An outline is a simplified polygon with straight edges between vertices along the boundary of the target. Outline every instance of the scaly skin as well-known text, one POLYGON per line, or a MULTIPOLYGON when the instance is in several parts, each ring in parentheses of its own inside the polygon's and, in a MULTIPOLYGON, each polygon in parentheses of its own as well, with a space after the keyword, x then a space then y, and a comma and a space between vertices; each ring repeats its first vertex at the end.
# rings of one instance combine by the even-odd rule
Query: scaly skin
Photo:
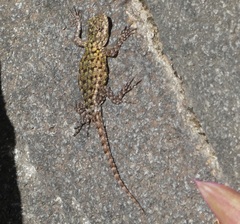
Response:
POLYGON ((133 34, 135 29, 133 29, 129 26, 122 31, 120 37, 115 45, 111 47, 106 47, 109 37, 109 24, 107 16, 103 14, 100 14, 88 20, 88 34, 87 41, 83 41, 79 36, 81 29, 80 16, 80 12, 75 9, 72 13, 74 17, 74 21, 76 25, 76 31, 74 41, 78 46, 85 48, 85 52, 80 62, 78 81, 81 92, 83 96, 84 102, 77 105, 76 111, 80 114, 81 120, 76 128, 75 136, 79 133, 83 125, 92 123, 95 123, 101 142, 103 148, 115 178, 121 187, 132 200, 132 201, 138 205, 140 209, 144 212, 144 210, 140 204, 127 187, 121 178, 111 152, 107 136, 102 117, 101 105, 103 104, 107 97, 115 104, 120 104, 125 94, 134 88, 139 82, 132 85, 133 79, 130 80, 120 91, 117 95, 114 95, 111 89, 106 87, 108 78, 108 74, 107 57, 113 57, 117 55, 121 46, 126 39, 133 34))

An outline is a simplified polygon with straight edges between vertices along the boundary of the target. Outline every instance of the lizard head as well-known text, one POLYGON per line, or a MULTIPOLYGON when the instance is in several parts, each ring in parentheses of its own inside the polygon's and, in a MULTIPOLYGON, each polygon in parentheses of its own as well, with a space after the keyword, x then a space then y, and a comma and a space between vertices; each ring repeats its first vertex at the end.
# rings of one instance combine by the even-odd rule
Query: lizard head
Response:
POLYGON ((107 44, 109 37, 109 24, 108 17, 104 14, 99 14, 89 19, 88 24, 88 39, 101 45, 101 46, 105 46, 107 44))

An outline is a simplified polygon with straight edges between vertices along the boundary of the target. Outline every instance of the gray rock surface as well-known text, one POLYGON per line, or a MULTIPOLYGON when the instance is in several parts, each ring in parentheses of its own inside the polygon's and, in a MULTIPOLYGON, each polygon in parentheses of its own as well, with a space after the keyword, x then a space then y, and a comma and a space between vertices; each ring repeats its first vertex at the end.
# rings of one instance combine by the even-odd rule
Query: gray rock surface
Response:
MULTIPOLYGON (((15 140, 15 157, 17 182, 16 193, 18 189, 22 198, 15 201, 22 205, 22 216, 17 223, 144 223, 141 212, 117 185, 106 161, 96 130, 92 126, 88 137, 84 129, 77 137, 73 137, 75 121, 79 118, 74 110, 75 102, 81 98, 77 83, 78 63, 83 51, 72 43, 74 28, 70 24, 69 8, 75 5, 82 10, 83 37, 86 37, 87 19, 98 12, 105 12, 112 20, 111 44, 126 24, 132 23, 137 29, 137 33, 125 42, 117 58, 109 59, 110 76, 109 85, 117 91, 130 78, 135 76, 143 82, 126 96, 126 100, 135 102, 116 106, 107 100, 103 107, 104 118, 113 155, 123 180, 145 209, 147 214, 147 223, 212 223, 213 216, 202 199, 192 180, 197 179, 237 183, 237 161, 227 171, 223 161, 230 156, 219 152, 230 144, 232 155, 237 155, 237 144, 227 140, 221 145, 222 138, 217 142, 217 133, 239 133, 238 121, 236 116, 230 130, 215 129, 218 117, 227 113, 216 108, 229 97, 235 103, 232 91, 237 94, 236 82, 228 80, 226 74, 233 79, 232 72, 237 70, 237 55, 231 66, 215 53, 225 49, 222 57, 234 59, 230 45, 238 46, 238 41, 227 42, 221 47, 193 26, 192 20, 202 29, 215 23, 209 17, 205 20, 199 15, 203 15, 202 5, 209 9, 214 6, 204 1, 198 6, 179 2, 175 4, 149 1, 149 10, 137 1, 88 1, 84 2, 70 1, 27 1, 21 2, 2 1, 0 5, 1 21, 1 79, 2 97, 6 105, 2 104, 15 132, 12 136, 15 140), (217 91, 215 82, 222 83, 223 88, 217 90, 227 90, 225 79, 232 85, 228 95, 217 91), (213 51, 221 66, 221 70, 213 60, 213 65, 209 67, 207 56, 213 51), (232 173, 231 169, 235 171, 232 177, 226 175, 232 173), (182 32, 177 32, 177 27, 181 27, 182 32), (162 48, 168 57, 162 54, 162 48), (205 102, 209 102, 208 111, 205 102), (176 73, 172 68, 170 58, 176 73), (174 9, 179 10, 177 15, 174 9), (218 104, 217 99, 222 99, 218 104)), ((221 28, 236 30, 230 26, 236 23, 221 23, 221 28)), ((1 211, 0 221, 9 221, 1 211)), ((231 118, 218 120, 219 126, 231 118)), ((229 22, 234 13, 229 9, 229 22)), ((223 12, 220 6, 215 6, 219 13, 223 12)), ((237 102, 234 107, 229 107, 239 109, 237 102)))
POLYGON ((219 164, 223 171, 226 182, 237 189, 240 183, 239 177, 240 159, 240 52, 240 2, 236 0, 230 1, 180 1, 177 2, 172 0, 165 2, 149 0, 148 4, 159 30, 165 54, 171 59, 173 66, 178 76, 181 77, 189 107, 193 110, 201 124, 210 144, 214 148, 219 164))

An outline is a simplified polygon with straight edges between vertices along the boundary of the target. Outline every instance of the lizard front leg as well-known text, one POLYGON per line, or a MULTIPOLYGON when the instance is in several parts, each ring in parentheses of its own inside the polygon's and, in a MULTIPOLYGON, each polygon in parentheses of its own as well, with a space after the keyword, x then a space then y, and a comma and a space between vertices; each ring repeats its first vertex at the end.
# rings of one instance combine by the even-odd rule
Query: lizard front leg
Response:
POLYGON ((73 8, 70 12, 73 18, 73 23, 75 24, 76 28, 76 29, 73 41, 74 41, 75 44, 80 47, 85 47, 85 42, 80 38, 81 34, 81 22, 80 13, 81 11, 76 9, 74 6, 73 8))
POLYGON ((133 34, 134 34, 135 30, 136 30, 135 28, 131 28, 131 26, 126 26, 124 30, 122 31, 120 36, 116 43, 117 44, 113 44, 115 45, 113 46, 106 47, 104 51, 105 51, 106 55, 106 56, 111 57, 116 57, 124 41, 133 34))

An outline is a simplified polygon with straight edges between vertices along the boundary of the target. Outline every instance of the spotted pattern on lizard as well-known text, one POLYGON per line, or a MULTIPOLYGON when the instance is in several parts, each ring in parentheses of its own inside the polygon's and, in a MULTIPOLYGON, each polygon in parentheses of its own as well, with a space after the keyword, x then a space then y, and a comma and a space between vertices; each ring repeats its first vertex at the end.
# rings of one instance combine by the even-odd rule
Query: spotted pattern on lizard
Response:
POLYGON ((81 29, 80 12, 74 8, 72 12, 76 26, 76 31, 74 39, 75 44, 80 47, 84 47, 85 49, 84 55, 80 61, 78 81, 80 90, 83 96, 84 102, 80 102, 76 107, 76 110, 79 114, 81 119, 76 127, 75 136, 79 133, 83 125, 88 124, 89 126, 92 121, 96 125, 103 149, 115 178, 120 186, 138 207, 144 212, 143 208, 133 194, 129 190, 121 178, 111 152, 102 116, 102 105, 108 97, 114 104, 118 104, 122 103, 124 95, 134 88, 140 81, 133 84, 133 79, 127 82, 119 92, 115 96, 110 87, 107 87, 108 74, 107 57, 115 57, 124 41, 136 31, 129 26, 125 27, 115 45, 106 47, 109 39, 109 24, 108 17, 104 14, 99 14, 89 19, 88 24, 88 32, 87 40, 83 41, 80 37, 81 29))

